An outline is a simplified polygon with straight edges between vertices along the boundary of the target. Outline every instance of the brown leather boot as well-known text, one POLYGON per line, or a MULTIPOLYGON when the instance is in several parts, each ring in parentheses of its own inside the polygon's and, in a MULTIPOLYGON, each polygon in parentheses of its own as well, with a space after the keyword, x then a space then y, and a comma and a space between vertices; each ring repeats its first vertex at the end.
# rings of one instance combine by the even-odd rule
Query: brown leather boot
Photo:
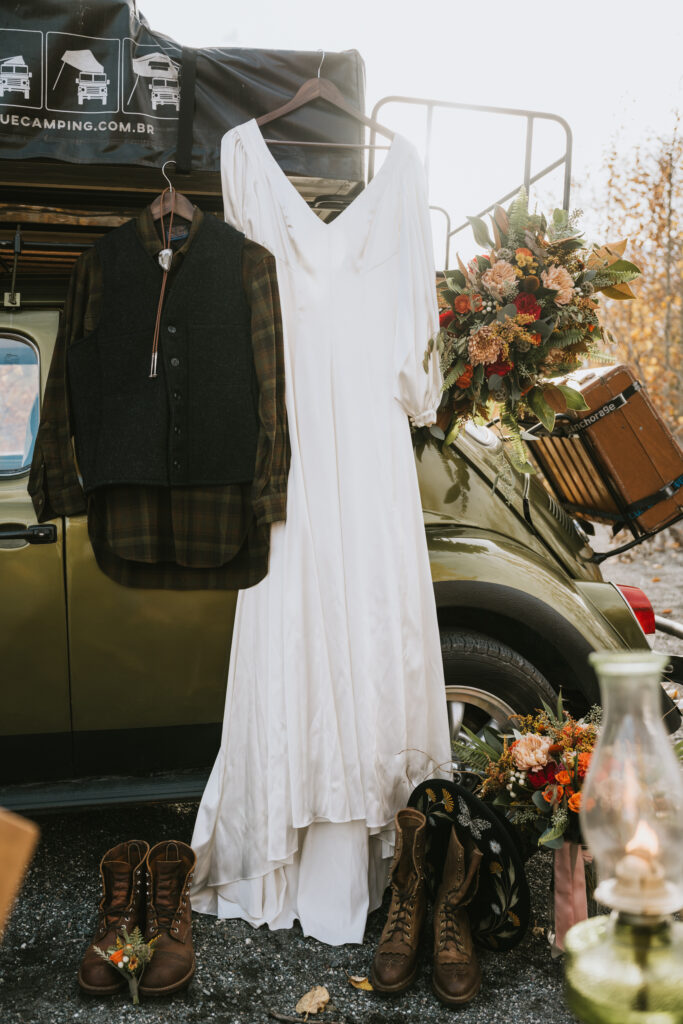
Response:
POLYGON ((147 856, 147 919, 145 935, 146 942, 157 937, 153 955, 142 976, 139 991, 146 996, 165 995, 185 987, 196 971, 191 929, 191 909, 189 891, 196 861, 195 853, 189 845, 179 841, 163 841, 152 847, 147 856))
POLYGON ((116 993, 125 985, 125 980, 116 976, 114 970, 95 952, 95 947, 105 950, 115 944, 117 936, 123 927, 130 932, 137 926, 144 928, 144 898, 143 885, 145 870, 145 859, 149 850, 148 844, 140 840, 130 840, 122 843, 107 851, 100 862, 100 871, 103 894, 98 910, 98 922, 94 937, 82 960, 78 976, 78 982, 82 990, 92 995, 104 995, 116 993))
POLYGON ((465 851, 452 827, 441 881, 434 905, 434 938, 433 989, 438 998, 447 1005, 458 1005, 468 1002, 476 996, 481 984, 481 973, 474 949, 466 907, 477 892, 479 867, 482 857, 481 852, 471 843, 465 851))
POLYGON ((396 836, 396 848, 390 871, 391 900, 388 916, 374 958, 371 970, 371 982, 377 991, 388 993, 400 992, 413 983, 418 973, 418 948, 420 935, 426 914, 426 900, 424 866, 424 851, 426 819, 420 811, 408 808, 398 812, 395 818, 396 836))

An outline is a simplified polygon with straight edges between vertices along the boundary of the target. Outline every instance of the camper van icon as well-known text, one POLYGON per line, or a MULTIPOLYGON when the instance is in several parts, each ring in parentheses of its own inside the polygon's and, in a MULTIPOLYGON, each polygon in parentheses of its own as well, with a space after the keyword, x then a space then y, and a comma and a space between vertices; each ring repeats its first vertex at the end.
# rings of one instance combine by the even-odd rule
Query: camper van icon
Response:
POLYGON ((172 105, 178 112, 180 101, 180 89, 178 76, 179 64, 171 59, 168 55, 160 52, 156 52, 132 59, 133 70, 136 76, 135 83, 128 99, 129 104, 141 78, 149 79, 148 86, 150 90, 152 107, 155 112, 160 105, 172 105))
POLYGON ((61 66, 53 87, 53 92, 67 63, 78 71, 76 78, 78 104, 82 105, 85 100, 101 100, 102 105, 106 105, 107 97, 107 88, 110 82, 106 75, 103 65, 99 63, 90 50, 66 50, 61 59, 61 66))
POLYGON ((25 99, 29 99, 30 87, 30 81, 32 74, 22 56, 14 56, 0 61, 0 98, 4 97, 5 92, 22 92, 25 99))

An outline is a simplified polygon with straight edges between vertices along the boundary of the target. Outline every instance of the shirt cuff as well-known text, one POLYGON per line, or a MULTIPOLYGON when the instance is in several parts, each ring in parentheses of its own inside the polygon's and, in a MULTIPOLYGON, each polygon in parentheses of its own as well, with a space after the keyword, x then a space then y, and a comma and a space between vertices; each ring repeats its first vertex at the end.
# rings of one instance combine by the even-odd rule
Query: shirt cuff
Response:
POLYGON ((286 520, 286 491, 283 493, 277 493, 260 496, 253 504, 254 513, 259 524, 263 525, 286 520))
POLYGON ((428 409, 410 419, 415 427, 425 427, 433 425, 436 421, 436 409, 428 409))

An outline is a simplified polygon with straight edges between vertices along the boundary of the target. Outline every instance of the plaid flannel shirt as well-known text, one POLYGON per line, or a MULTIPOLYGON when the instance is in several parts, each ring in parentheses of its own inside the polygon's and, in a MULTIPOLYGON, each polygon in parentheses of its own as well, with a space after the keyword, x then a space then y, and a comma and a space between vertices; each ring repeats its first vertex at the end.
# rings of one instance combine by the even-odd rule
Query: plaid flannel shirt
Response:
MULTIPOLYGON (((259 389, 258 410, 259 426, 255 476, 251 483, 196 487, 108 486, 84 496, 75 457, 70 422, 66 355, 68 346, 97 328, 103 288, 102 272, 95 248, 87 251, 77 261, 72 275, 49 372, 28 485, 39 522, 87 512, 89 535, 99 567, 115 581, 133 587, 188 589, 241 589, 254 585, 267 574, 271 523, 285 519, 290 452, 285 403, 285 381, 281 318, 274 256, 256 243, 245 240, 242 260, 243 284, 251 310, 251 331, 254 363, 259 389)), ((148 207, 137 220, 138 233, 149 254, 155 258, 162 244, 148 207)), ((196 208, 187 239, 175 252, 167 286, 172 289, 173 279, 195 237, 204 214, 196 208)))

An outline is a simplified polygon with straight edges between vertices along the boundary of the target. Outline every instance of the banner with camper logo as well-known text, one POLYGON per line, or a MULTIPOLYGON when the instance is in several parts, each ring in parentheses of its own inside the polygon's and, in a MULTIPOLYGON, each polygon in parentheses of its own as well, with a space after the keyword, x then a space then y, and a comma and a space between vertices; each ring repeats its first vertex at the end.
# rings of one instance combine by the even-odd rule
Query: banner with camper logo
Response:
MULTIPOLYGON (((282 105, 305 80, 317 74, 321 52, 208 48, 192 51, 150 28, 131 0, 34 0, 29 4, 4 4, 0 10, 0 158, 26 159, 41 158, 79 163, 148 165, 156 167, 176 156, 180 123, 191 133, 192 170, 218 170, 220 139, 229 128, 282 105), (188 97, 183 105, 183 63, 188 97)), ((314 104, 268 126, 268 137, 311 142, 360 142, 360 126, 327 104, 314 104)), ((288 174, 362 179, 362 151, 279 145, 275 156, 288 174)), ((362 108, 364 100, 363 62, 356 51, 324 55, 324 75, 335 83, 352 104, 362 108)))

